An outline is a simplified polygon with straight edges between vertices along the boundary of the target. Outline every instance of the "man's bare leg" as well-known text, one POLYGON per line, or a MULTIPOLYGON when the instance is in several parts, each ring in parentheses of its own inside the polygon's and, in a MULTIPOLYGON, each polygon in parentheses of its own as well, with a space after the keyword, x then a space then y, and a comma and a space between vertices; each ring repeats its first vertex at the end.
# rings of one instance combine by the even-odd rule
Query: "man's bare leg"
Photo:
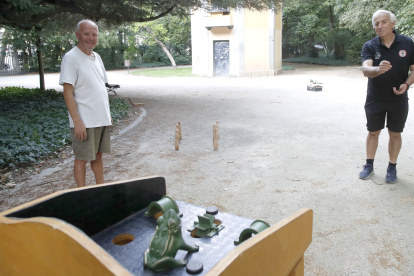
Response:
POLYGON ((374 159, 376 154, 377 146, 378 148, 378 141, 381 130, 374 132, 369 132, 367 138, 366 143, 367 159, 374 159))
POLYGON ((103 162, 102 158, 103 154, 104 153, 98 152, 94 161, 91 161, 91 168, 95 175, 96 183, 97 184, 102 184, 104 183, 103 166, 103 162))
POLYGON ((87 161, 86 161, 75 159, 74 166, 74 174, 76 182, 78 187, 84 187, 85 185, 86 171, 86 167, 87 161))
POLYGON ((373 162, 375 157, 376 152, 378 145, 378 141, 381 130, 374 132, 368 132, 368 135, 366 141, 366 145, 367 159, 363 169, 359 174, 359 178, 365 180, 369 179, 374 172, 373 162))
POLYGON ((394 164, 397 163, 397 159, 402 145, 402 142, 401 133, 393 132, 389 130, 388 130, 390 138, 389 141, 388 149, 389 153, 389 161, 394 164))

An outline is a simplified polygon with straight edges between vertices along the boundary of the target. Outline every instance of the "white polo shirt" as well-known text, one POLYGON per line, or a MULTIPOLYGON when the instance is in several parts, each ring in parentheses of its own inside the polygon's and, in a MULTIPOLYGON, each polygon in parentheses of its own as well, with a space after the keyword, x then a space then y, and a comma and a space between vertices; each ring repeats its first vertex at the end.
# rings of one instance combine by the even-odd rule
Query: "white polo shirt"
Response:
MULTIPOLYGON (((94 51, 94 57, 89 56, 84 53, 76 46, 63 56, 61 66, 61 70, 59 84, 62 85, 65 83, 71 84, 74 88, 74 97, 79 115, 86 128, 93 128, 111 125, 111 119, 108 94, 105 85, 108 82, 104 66, 100 56, 94 51)), ((73 120, 69 114, 70 127, 73 128, 74 126, 73 120)))

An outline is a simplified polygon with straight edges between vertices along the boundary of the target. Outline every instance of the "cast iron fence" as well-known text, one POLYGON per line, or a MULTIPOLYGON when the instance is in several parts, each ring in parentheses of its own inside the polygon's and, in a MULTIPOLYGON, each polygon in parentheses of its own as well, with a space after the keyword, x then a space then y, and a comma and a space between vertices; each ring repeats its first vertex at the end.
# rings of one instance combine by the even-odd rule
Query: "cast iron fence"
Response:
POLYGON ((0 76, 5 76, 16 75, 27 74, 27 71, 23 70, 22 69, 20 65, 18 54, 18 52, 11 49, 11 47, 7 47, 5 51, 2 53, 0 53, 0 76))

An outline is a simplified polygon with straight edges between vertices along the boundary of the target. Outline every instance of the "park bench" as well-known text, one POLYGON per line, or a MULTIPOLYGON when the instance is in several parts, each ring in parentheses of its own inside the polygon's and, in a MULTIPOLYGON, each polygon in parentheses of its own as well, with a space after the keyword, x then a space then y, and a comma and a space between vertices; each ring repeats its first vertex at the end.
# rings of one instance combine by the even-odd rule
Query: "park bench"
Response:
POLYGON ((111 84, 105 83, 106 88, 107 86, 107 91, 108 93, 112 92, 116 95, 117 95, 116 91, 114 90, 120 88, 120 85, 116 84, 111 84))

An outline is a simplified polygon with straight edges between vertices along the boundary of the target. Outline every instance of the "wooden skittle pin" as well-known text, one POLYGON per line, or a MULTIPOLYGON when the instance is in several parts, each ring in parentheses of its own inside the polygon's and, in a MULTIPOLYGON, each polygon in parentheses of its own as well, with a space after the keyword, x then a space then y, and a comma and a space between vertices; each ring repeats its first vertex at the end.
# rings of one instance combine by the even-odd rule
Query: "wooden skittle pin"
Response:
POLYGON ((179 136, 179 140, 182 140, 182 133, 181 126, 180 122, 178 122, 179 136))
POLYGON ((178 151, 179 149, 180 140, 179 137, 179 132, 178 125, 176 126, 175 135, 175 150, 178 151))
POLYGON ((214 150, 218 150, 218 145, 217 130, 216 125, 213 125, 213 138, 214 150))

